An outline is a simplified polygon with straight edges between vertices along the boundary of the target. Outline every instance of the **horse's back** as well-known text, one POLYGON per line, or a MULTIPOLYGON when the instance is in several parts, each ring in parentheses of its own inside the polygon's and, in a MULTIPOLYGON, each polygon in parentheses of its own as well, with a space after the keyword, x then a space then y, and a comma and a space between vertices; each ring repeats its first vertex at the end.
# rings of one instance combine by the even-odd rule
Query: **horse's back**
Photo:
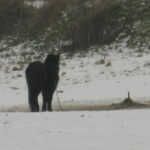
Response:
POLYGON ((36 88, 41 89, 44 83, 44 81, 46 78, 46 70, 44 64, 42 62, 36 61, 38 62, 33 62, 28 65, 28 67, 27 67, 25 72, 28 85, 29 86, 36 88))

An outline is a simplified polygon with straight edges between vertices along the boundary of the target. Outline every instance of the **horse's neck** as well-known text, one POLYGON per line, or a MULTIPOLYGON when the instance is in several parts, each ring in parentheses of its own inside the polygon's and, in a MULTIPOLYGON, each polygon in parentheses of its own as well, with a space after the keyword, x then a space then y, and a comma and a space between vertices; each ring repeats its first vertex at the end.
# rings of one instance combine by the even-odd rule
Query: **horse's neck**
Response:
POLYGON ((46 67, 47 73, 48 73, 48 77, 52 78, 52 77, 56 78, 54 77, 58 76, 59 71, 59 67, 57 66, 55 66, 51 65, 53 66, 50 65, 46 67))

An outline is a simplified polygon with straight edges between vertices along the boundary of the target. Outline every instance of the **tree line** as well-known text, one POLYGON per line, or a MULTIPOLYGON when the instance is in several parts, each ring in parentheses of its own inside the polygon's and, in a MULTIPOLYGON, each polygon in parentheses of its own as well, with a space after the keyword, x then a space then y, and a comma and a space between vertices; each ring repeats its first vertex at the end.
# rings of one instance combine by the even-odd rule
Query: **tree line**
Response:
POLYGON ((98 0, 100 1, 94 0, 46 0, 42 6, 38 8, 31 5, 27 5, 24 0, 0 0, 0 38, 12 35, 19 38, 23 40, 30 39, 42 41, 47 45, 49 41, 49 43, 56 43, 59 41, 64 41, 64 49, 68 46, 70 50, 71 49, 77 49, 79 48, 84 49, 92 45, 102 45, 109 44, 119 39, 128 38, 127 43, 130 46, 142 46, 149 43, 150 38, 150 10, 149 12, 150 6, 149 0, 133 0, 135 1, 127 0, 98 0))

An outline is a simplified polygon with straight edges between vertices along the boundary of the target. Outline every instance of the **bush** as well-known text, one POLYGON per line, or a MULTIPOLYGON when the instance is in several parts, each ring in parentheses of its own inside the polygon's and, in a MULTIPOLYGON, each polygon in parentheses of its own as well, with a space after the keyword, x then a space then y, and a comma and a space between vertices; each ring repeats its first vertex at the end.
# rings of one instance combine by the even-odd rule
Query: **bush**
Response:
POLYGON ((118 0, 114 0, 96 1, 86 1, 88 0, 83 1, 79 0, 79 1, 75 3, 72 7, 71 11, 66 12, 68 13, 69 22, 68 20, 68 29, 70 33, 70 38, 72 39, 74 48, 85 48, 91 45, 99 44, 102 45, 113 41, 115 38, 114 36, 118 35, 114 31, 112 27, 113 24, 113 27, 116 23, 111 18, 115 17, 113 16, 112 15, 114 10, 117 6, 118 4, 118 0))
POLYGON ((149 20, 150 12, 150 5, 149 0, 133 0, 135 1, 127 0, 99 0, 101 1, 93 0, 46 0, 41 8, 37 9, 32 6, 26 5, 23 0, 0 0, 0 35, 10 35, 14 34, 24 38, 25 37, 35 39, 37 43, 42 41, 43 47, 47 48, 51 45, 56 45, 60 41, 65 41, 62 47, 69 49, 85 49, 92 45, 103 45, 108 44, 113 42, 117 39, 123 39, 128 37, 127 42, 128 46, 137 47, 135 46, 141 47, 149 44, 150 38, 150 18, 149 20), (70 43, 66 46, 65 43, 70 43))
POLYGON ((16 33, 14 34, 26 33, 26 30, 28 30, 30 26, 31 21, 32 23, 32 18, 34 18, 34 17, 33 13, 35 8, 34 8, 30 6, 25 5, 24 0, 0 0, 0 34, 3 35, 10 35, 16 33))
POLYGON ((52 24, 56 24, 59 19, 61 18, 62 14, 70 0, 46 0, 44 4, 41 8, 38 9, 34 24, 33 23, 32 34, 34 36, 38 36, 36 35, 42 34, 47 31, 47 28, 50 28, 54 25, 52 24))
POLYGON ((133 47, 137 47, 141 48, 144 46, 149 44, 150 40, 150 18, 149 20, 150 12, 150 5, 149 0, 136 0, 132 1, 128 0, 124 0, 126 1, 121 2, 120 8, 121 8, 120 14, 122 14, 122 23, 124 26, 124 32, 126 36, 127 38, 128 36, 128 40, 127 42, 128 46, 133 47))

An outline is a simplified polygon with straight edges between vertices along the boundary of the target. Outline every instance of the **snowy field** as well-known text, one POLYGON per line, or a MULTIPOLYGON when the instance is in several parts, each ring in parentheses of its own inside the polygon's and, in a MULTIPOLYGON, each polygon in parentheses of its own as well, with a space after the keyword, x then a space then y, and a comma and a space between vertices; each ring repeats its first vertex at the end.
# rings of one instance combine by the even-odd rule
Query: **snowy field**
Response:
POLYGON ((2 150, 39 150, 43 149, 48 150, 52 149, 53 150, 93 150, 91 149, 98 150, 148 150, 150 146, 150 110, 126 110, 122 111, 100 111, 96 112, 86 111, 63 112, 41 113, 0 113, 0 145, 2 150))
MULTIPOLYGON (((108 52, 104 63, 102 63, 103 56, 102 56, 100 51, 96 53, 90 53, 83 56, 77 55, 72 58, 66 58, 65 56, 61 56, 60 70, 60 81, 58 87, 58 95, 63 111, 59 111, 58 99, 56 93, 55 93, 53 101, 53 113, 30 113, 28 109, 27 92, 27 88, 24 73, 25 65, 23 70, 13 69, 17 61, 22 59, 20 54, 15 50, 16 54, 6 58, 4 54, 1 54, 0 59, 0 123, 0 145, 2 150, 39 150, 43 149, 48 150, 50 149, 55 150, 63 149, 72 150, 92 150, 90 149, 101 150, 148 150, 150 146, 149 132, 150 128, 150 109, 119 110, 109 111, 88 111, 103 105, 110 105, 114 103, 122 102, 127 96, 127 92, 129 91, 133 100, 142 103, 150 103, 150 52, 145 50, 144 53, 126 50, 123 51, 113 51, 108 52)), ((41 104, 41 95, 39 98, 41 104)))
MULTIPOLYGON (((89 106, 94 107, 97 105, 108 105, 113 103, 117 103, 123 101, 127 96, 129 90, 131 97, 134 101, 138 101, 144 103, 149 103, 150 101, 150 52, 145 50, 144 53, 137 52, 129 50, 124 50, 123 52, 113 51, 107 52, 107 55, 105 59, 105 64, 100 62, 105 58, 101 54, 101 52, 94 53, 90 53, 83 56, 81 55, 77 55, 72 58, 67 58, 63 55, 61 56, 60 71, 60 80, 57 91, 58 91, 58 96, 61 104, 64 109, 69 109, 70 106, 72 109, 79 106, 89 106)), ((17 50, 15 55, 7 59, 1 56, 0 73, 0 93, 1 97, 0 104, 0 109, 5 108, 16 107, 25 107, 23 111, 27 111, 28 104, 27 97, 27 88, 24 73, 24 71, 27 65, 24 65, 23 70, 20 71, 16 70, 14 72, 13 68, 18 61, 22 59, 17 50)), ((53 101, 53 109, 58 111, 58 99, 56 93, 55 93, 53 101)), ((40 95, 39 100, 41 104, 42 101, 40 95)), ((14 111, 17 111, 18 108, 14 111)))

